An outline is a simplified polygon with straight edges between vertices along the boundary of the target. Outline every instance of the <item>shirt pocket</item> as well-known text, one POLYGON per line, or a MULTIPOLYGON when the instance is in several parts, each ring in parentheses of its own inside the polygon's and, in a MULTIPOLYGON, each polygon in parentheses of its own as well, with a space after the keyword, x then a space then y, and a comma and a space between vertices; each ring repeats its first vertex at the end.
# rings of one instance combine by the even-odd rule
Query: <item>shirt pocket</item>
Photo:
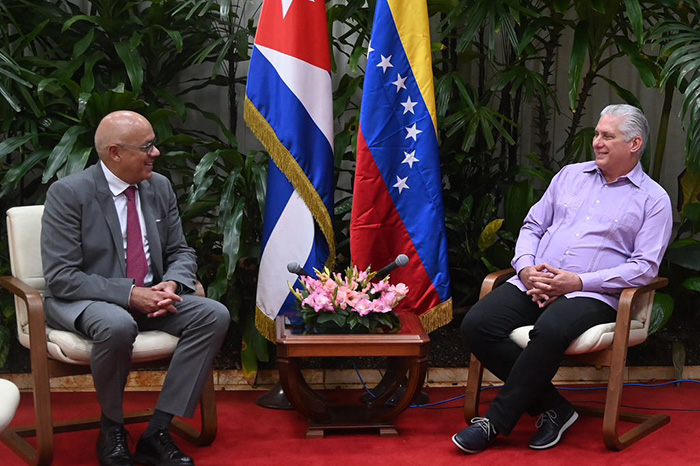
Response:
POLYGON ((564 196, 557 204, 555 208, 555 216, 553 220, 553 225, 560 225, 564 223, 569 223, 573 221, 577 215, 584 200, 580 197, 571 195, 569 196, 564 196))

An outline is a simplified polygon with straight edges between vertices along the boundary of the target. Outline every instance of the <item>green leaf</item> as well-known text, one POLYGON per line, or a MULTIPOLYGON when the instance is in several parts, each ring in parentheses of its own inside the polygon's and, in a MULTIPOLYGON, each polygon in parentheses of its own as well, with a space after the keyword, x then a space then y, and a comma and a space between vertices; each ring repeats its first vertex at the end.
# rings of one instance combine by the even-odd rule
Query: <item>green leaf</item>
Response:
POLYGON ((135 45, 133 45, 134 39, 137 36, 139 41, 141 36, 137 33, 133 33, 132 40, 119 42, 115 44, 115 50, 124 64, 134 93, 136 94, 140 94, 143 81, 143 67, 140 55, 135 45))
POLYGON ((625 54, 638 71, 641 79, 645 86, 652 88, 657 86, 657 75, 660 71, 658 66, 640 50, 640 44, 623 37, 616 38, 616 43, 625 54))
POLYGON ((503 229, 517 235, 530 208, 534 202, 534 189, 531 181, 527 180, 522 180, 511 185, 506 193, 505 206, 505 221, 503 225, 503 229))
POLYGON ((258 358, 255 350, 255 346, 252 341, 255 337, 255 335, 259 333, 255 327, 255 320, 251 315, 245 320, 241 345, 241 364, 244 378, 251 384, 255 382, 258 370, 258 358))
POLYGON ((656 292, 654 296, 654 301, 650 317, 649 330, 650 335, 661 329, 669 320, 674 310, 674 299, 667 293, 656 292))
POLYGON ((207 291, 207 297, 208 297, 214 300, 220 300, 224 295, 229 286, 230 282, 226 275, 226 268, 224 264, 222 264, 217 268, 215 280, 208 286, 207 291))
POLYGON ((176 112, 179 118, 183 121, 186 119, 187 113, 187 109, 183 100, 177 96, 161 88, 152 88, 153 93, 159 98, 167 102, 170 107, 176 112))
POLYGON ((241 238, 241 229, 245 203, 245 199, 237 199, 231 215, 226 222, 223 232, 223 243, 222 248, 227 264, 227 276, 231 279, 236 269, 239 257, 241 238))
POLYGON ((582 21, 577 24, 575 31, 569 67, 569 104, 572 111, 576 112, 578 104, 578 94, 581 81, 582 72, 585 61, 587 57, 589 46, 589 25, 588 21, 582 21))
POLYGON ((631 24, 636 40, 640 45, 644 45, 644 20, 641 9, 640 0, 624 0, 625 8, 631 24))
POLYGON ((42 183, 48 183, 64 164, 73 150, 73 147, 78 137, 88 131, 87 128, 80 126, 72 126, 64 133, 60 141, 54 148, 49 157, 45 171, 42 177, 42 183))
POLYGON ((86 21, 94 24, 100 26, 101 24, 101 19, 97 17, 84 15, 76 15, 78 16, 73 16, 64 23, 62 29, 62 33, 69 29, 75 23, 79 21, 86 21))
POLYGON ((670 262, 689 269, 700 271, 700 241, 692 239, 677 240, 669 246, 664 257, 664 258, 670 262))
POLYGON ((687 289, 692 291, 699 292, 700 292, 700 277, 694 277, 686 279, 682 282, 682 286, 687 289))
POLYGON ((76 59, 84 54, 86 50, 88 50, 94 39, 95 33, 95 29, 91 27, 88 32, 82 39, 75 43, 72 55, 73 59, 76 59))
POLYGON ((570 0, 554 0, 554 8, 557 13, 561 13, 563 14, 568 12, 570 8, 570 0))
POLYGON ((80 172, 84 170, 87 164, 92 148, 91 146, 83 146, 81 147, 76 147, 71 152, 62 168, 57 173, 58 177, 62 178, 71 174, 80 172))
POLYGON ((10 93, 2 83, 0 83, 0 94, 8 103, 12 107, 15 112, 20 112, 22 108, 21 108, 20 104, 10 93))
POLYGON ((0 198, 4 197, 16 188, 25 175, 37 166, 40 162, 48 157, 51 152, 48 150, 42 149, 31 153, 30 156, 25 159, 20 163, 12 165, 7 171, 1 182, 2 187, 0 190, 0 198))
POLYGON ((497 238, 497 234, 501 227, 505 219, 497 219, 490 222, 484 229, 481 233, 478 240, 478 246, 480 251, 484 251, 494 244, 497 238))
POLYGON ((641 108, 642 106, 640 102, 637 98, 635 94, 625 89, 618 84, 617 81, 608 78, 604 76, 600 76, 603 80, 607 82, 613 89, 625 102, 638 108, 641 108))
POLYGON ((20 147, 34 138, 37 137, 37 133, 29 133, 27 134, 8 138, 0 142, 0 157, 3 157, 13 152, 20 147))
POLYGON ((158 25, 156 26, 161 29, 169 35, 175 46, 178 53, 182 52, 183 48, 183 39, 181 33, 177 30, 167 29, 162 26, 158 25))

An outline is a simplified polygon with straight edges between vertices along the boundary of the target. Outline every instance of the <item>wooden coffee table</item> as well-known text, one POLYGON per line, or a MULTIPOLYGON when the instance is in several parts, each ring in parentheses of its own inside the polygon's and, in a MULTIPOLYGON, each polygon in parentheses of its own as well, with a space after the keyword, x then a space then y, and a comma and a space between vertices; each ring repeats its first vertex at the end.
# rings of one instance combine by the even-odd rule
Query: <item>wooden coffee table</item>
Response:
POLYGON ((290 403, 309 420, 306 438, 324 437, 326 430, 367 429, 378 429, 381 436, 397 436, 398 432, 393 423, 394 419, 407 408, 423 385, 427 368, 429 338, 417 317, 413 314, 403 313, 399 315, 402 323, 400 332, 393 334, 334 334, 322 335, 297 333, 290 327, 285 325, 284 317, 277 317, 276 325, 277 361, 281 384, 290 403), (386 357, 388 366, 381 382, 372 390, 376 397, 363 396, 360 403, 353 405, 336 405, 329 402, 307 384, 301 372, 300 362, 302 358, 316 358, 320 357, 386 357), (389 406, 386 402, 395 396, 389 406))

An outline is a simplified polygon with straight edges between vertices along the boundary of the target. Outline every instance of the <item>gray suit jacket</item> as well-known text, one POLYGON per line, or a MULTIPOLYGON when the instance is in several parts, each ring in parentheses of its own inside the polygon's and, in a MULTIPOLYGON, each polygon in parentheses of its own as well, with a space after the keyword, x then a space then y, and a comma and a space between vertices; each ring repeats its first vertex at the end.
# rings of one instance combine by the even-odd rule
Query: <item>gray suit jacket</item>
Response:
MULTIPOLYGON (((107 301, 127 309, 133 280, 126 277, 125 252, 118 218, 111 193, 101 168, 98 163, 81 172, 56 181, 48 190, 43 218, 41 239, 43 268, 46 280, 45 305, 48 320, 68 329, 75 329, 74 322, 83 310, 94 301, 107 301)), ((138 183, 140 202, 146 226, 154 282, 174 280, 193 292, 195 286, 197 264, 194 252, 186 243, 181 224, 175 195, 168 179, 154 171, 151 179, 138 183)))

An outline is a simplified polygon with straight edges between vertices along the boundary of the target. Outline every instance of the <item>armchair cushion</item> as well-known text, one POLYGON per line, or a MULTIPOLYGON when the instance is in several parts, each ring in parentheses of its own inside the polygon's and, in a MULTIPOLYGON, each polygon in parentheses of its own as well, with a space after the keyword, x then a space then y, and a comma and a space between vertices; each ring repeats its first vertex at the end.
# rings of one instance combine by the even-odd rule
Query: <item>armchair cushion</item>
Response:
MULTIPOLYGON (((602 350, 611 346, 615 330, 615 322, 597 325, 587 330, 571 343, 565 354, 569 355, 584 354, 602 350)), ((645 341, 647 337, 647 333, 644 325, 641 321, 632 320, 631 323, 629 343, 628 346, 633 346, 641 343, 645 341)), ((534 326, 530 325, 517 328, 510 334, 510 338, 523 349, 529 343, 529 334, 534 326)))
MULTIPOLYGON (((49 353, 53 358, 69 363, 83 365, 89 365, 92 342, 81 335, 72 332, 57 330, 47 327, 47 344, 49 353)), ((178 338, 161 331, 143 331, 138 334, 133 346, 133 354, 132 358, 134 363, 151 361, 169 357, 173 353, 178 342, 178 338)))

